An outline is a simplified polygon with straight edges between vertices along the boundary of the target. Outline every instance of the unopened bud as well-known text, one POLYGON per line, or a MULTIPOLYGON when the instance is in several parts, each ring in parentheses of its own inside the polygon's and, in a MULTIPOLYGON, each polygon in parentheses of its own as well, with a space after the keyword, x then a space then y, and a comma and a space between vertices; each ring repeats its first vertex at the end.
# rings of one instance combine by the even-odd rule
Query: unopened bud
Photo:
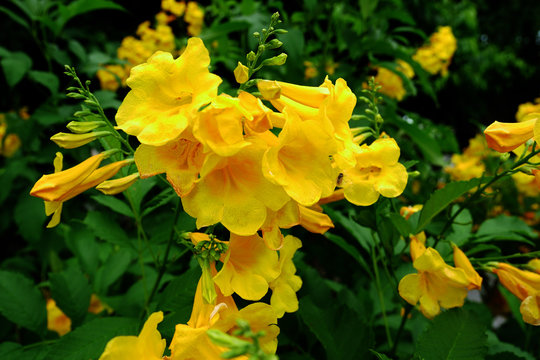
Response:
POLYGON ((267 59, 265 59, 262 63, 262 65, 271 66, 279 66, 285 64, 287 58, 287 54, 283 53, 280 54, 274 57, 267 59))
POLYGON ((254 61, 256 57, 256 54, 252 51, 250 51, 247 55, 246 57, 248 61, 254 61))
POLYGON ((79 134, 81 134, 89 132, 94 130, 95 129, 106 125, 106 123, 102 121, 71 121, 71 122, 67 124, 67 128, 74 133, 79 134))
POLYGON ((114 195, 123 192, 139 179, 139 173, 135 173, 121 178, 111 180, 107 180, 96 186, 96 189, 107 195, 114 195))
POLYGON ((66 96, 74 99, 86 99, 86 96, 83 95, 78 93, 70 92, 71 93, 67 93, 66 96))
POLYGON ((272 40, 266 44, 266 48, 269 49, 275 49, 281 47, 283 44, 284 43, 277 39, 274 39, 272 40))
POLYGON ((94 132, 82 134, 60 133, 54 135, 49 139, 54 142, 59 146, 63 148, 70 149, 79 147, 89 143, 100 137, 111 135, 111 133, 107 131, 102 131, 98 132, 94 132))
POLYGON ((236 80, 239 84, 242 84, 246 82, 249 78, 249 68, 244 65, 240 62, 238 62, 238 64, 234 71, 234 75, 236 80))

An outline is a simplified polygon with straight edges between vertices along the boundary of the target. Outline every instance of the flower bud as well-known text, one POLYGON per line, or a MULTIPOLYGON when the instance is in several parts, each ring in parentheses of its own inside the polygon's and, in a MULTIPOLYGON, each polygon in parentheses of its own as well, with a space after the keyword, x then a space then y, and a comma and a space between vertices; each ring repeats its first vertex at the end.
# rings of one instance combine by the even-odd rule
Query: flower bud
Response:
POLYGON ((139 173, 135 173, 121 178, 111 180, 107 180, 99 184, 96 188, 98 190, 104 194, 109 195, 114 195, 123 192, 139 179, 139 173))
POLYGON ((277 66, 285 64, 287 58, 287 54, 283 53, 280 54, 274 57, 267 59, 262 62, 262 65, 271 66, 277 66))
POLYGON ((284 43, 277 39, 274 39, 272 40, 265 45, 266 49, 275 49, 281 47, 283 44, 284 43))
POLYGON ((111 135, 111 133, 107 131, 102 131, 98 132, 93 132, 84 134, 58 133, 49 138, 59 146, 63 148, 70 149, 79 147, 91 142, 96 139, 104 136, 111 135))
POLYGON ((247 55, 246 57, 248 61, 254 61, 256 56, 256 54, 252 51, 250 51, 247 55))
POLYGON ((89 132, 95 129, 106 125, 106 123, 102 121, 71 121, 71 122, 67 124, 67 128, 72 132, 78 134, 88 133, 89 132))
POLYGON ((238 64, 234 71, 234 75, 236 80, 239 84, 242 84, 246 82, 249 78, 249 68, 244 65, 240 62, 238 62, 238 64))

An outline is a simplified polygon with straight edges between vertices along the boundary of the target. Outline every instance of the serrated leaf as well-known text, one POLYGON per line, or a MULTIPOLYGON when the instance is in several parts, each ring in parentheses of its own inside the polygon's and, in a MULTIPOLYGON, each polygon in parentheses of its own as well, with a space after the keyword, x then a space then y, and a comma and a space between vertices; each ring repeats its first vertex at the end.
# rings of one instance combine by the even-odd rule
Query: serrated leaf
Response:
POLYGON ((41 239, 44 229, 44 225, 46 218, 43 200, 35 197, 28 196, 27 192, 23 192, 18 201, 14 211, 14 220, 18 227, 19 232, 23 237, 26 240, 32 243, 36 243, 41 239))
POLYGON ((139 214, 141 213, 141 205, 142 201, 147 193, 155 186, 157 181, 155 177, 151 177, 144 179, 140 179, 126 190, 125 195, 130 197, 132 201, 134 207, 139 214))
POLYGON ((165 287, 165 289, 161 295, 157 308, 158 309, 168 310, 182 313, 187 311, 187 315, 186 322, 188 319, 193 303, 193 295, 195 292, 201 273, 200 267, 195 266, 173 280, 165 287))
POLYGON ((488 330, 487 334, 488 340, 487 339, 488 347, 488 355, 494 355, 493 358, 496 359, 516 359, 535 360, 535 357, 514 345, 500 341, 494 333, 488 330), (507 354, 511 353, 514 357, 508 357, 507 354))
POLYGON ((328 207, 325 207, 325 212, 331 217, 333 221, 338 223, 342 225, 358 242, 369 254, 373 244, 373 240, 370 229, 360 225, 348 217, 347 217, 340 212, 335 211, 328 207))
POLYGON ((475 317, 473 313, 460 309, 453 309, 444 312, 436 317, 421 337, 418 342, 416 350, 416 355, 422 359, 427 360, 455 360, 466 359, 468 360, 483 359, 487 350, 486 344, 487 339, 485 326, 475 317))
POLYGON ((73 322, 75 327, 82 322, 88 311, 92 290, 85 276, 79 270, 73 269, 69 269, 59 273, 54 273, 49 275, 51 294, 57 305, 73 322))
POLYGON ((526 224, 523 220, 514 216, 501 215, 495 218, 487 220, 481 224, 476 234, 477 237, 485 239, 485 241, 492 237, 496 236, 516 234, 533 239, 537 236, 533 229, 526 224))
POLYGON ((125 335, 136 335, 139 320, 131 318, 119 318, 100 318, 89 322, 62 337, 51 350, 46 358, 48 360, 59 360, 57 359, 67 360, 98 359, 109 340, 116 336, 125 335))
POLYGON ((86 216, 83 222, 92 230, 97 237, 105 241, 115 244, 125 246, 130 246, 130 241, 124 230, 115 220, 106 214, 94 211, 89 211, 86 216))
POLYGON ((156 196, 152 198, 152 200, 145 204, 144 210, 142 213, 142 217, 146 216, 156 209, 170 202, 178 197, 178 196, 171 187, 165 189, 156 196))
POLYGON ((466 193, 479 185, 488 179, 482 179, 476 178, 468 181, 460 181, 448 183, 445 187, 434 192, 425 204, 422 209, 415 233, 418 233, 424 229, 436 215, 442 211, 455 200, 466 193))
POLYGON ((40 334, 44 332, 47 324, 47 317, 45 300, 40 292, 31 280, 20 274, 7 271, 0 271, 0 313, 14 323, 40 334))
POLYGON ((29 78, 38 83, 46 87, 50 92, 52 96, 58 93, 59 85, 59 80, 57 76, 52 73, 48 72, 33 70, 29 72, 29 78))
POLYGON ((32 65, 32 61, 29 56, 22 52, 13 52, 8 55, 0 60, 0 63, 3 69, 6 80, 9 86, 12 87, 22 80, 25 74, 31 69, 32 65))
POLYGON ((324 234, 325 237, 338 246, 354 258, 365 270, 369 272, 369 267, 358 250, 341 237, 337 235, 328 232, 324 234))
POLYGON ((114 211, 126 216, 133 217, 133 213, 127 204, 120 200, 112 196, 101 195, 92 196, 92 199, 101 204, 109 208, 114 211))
POLYGON ((402 236, 406 238, 411 234, 412 230, 412 229, 408 221, 402 216, 396 213, 390 213, 388 216, 392 223, 399 232, 401 236, 402 236))

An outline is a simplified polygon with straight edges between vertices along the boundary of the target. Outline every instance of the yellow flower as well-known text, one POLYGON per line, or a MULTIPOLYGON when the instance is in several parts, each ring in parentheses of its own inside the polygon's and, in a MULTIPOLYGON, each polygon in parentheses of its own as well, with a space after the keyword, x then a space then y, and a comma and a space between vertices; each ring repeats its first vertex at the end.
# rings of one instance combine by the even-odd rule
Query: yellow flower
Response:
POLYGON ((47 327, 49 330, 57 332, 60 337, 71 331, 71 319, 66 315, 62 311, 56 304, 53 299, 47 299, 47 305, 46 303, 47 313, 47 327))
MULTIPOLYGON (((394 72, 386 68, 382 67, 374 67, 377 71, 377 75, 375 76, 375 80, 381 87, 380 92, 392 98, 394 98, 400 101, 403 99, 406 94, 406 91, 404 87, 402 78, 394 72)), ((414 72, 411 66, 406 62, 401 60, 397 60, 397 70, 403 73, 406 77, 411 78, 414 76, 414 72)), ((364 82, 364 88, 368 87, 364 82)))
MULTIPOLYGON (((228 349, 216 345, 212 343, 205 332, 211 328, 232 334, 236 328, 236 319, 242 319, 248 321, 253 332, 264 331, 266 335, 259 339, 261 347, 266 353, 275 353, 279 329, 276 325, 277 318, 271 306, 263 303, 254 303, 242 309, 238 310, 231 296, 226 297, 216 288, 218 296, 215 304, 206 304, 203 300, 201 286, 200 280, 195 295, 191 317, 187 324, 177 324, 170 346, 171 352, 170 360, 192 360, 196 359, 215 360, 222 359, 220 354, 228 349)), ((248 360, 246 356, 236 358, 240 360, 248 360)))
POLYGON ((522 122, 516 123, 506 123, 496 121, 487 127, 484 132, 489 147, 499 152, 508 152, 513 150, 523 144, 528 140, 534 137, 535 141, 538 143, 540 139, 540 121, 536 121, 540 117, 540 113, 534 113, 526 116, 526 117, 522 122))
POLYGON ((204 145, 204 151, 209 152, 211 151, 221 156, 232 156, 250 144, 249 142, 244 140, 242 119, 246 117, 250 116, 239 104, 238 98, 234 98, 225 94, 221 94, 213 100, 210 105, 200 112, 193 125, 193 136, 204 145))
POLYGON ((130 175, 116 179, 112 180, 108 180, 101 183, 95 188, 106 195, 114 195, 124 191, 137 181, 140 178, 139 173, 135 173, 130 175))
POLYGON ((264 105, 260 99, 245 91, 241 91, 238 97, 240 106, 244 109, 244 132, 248 135, 253 135, 256 133, 263 133, 272 128, 274 123, 279 115, 264 105))
POLYGON ((197 228, 208 226, 220 222, 230 231, 236 234, 244 236, 253 235, 264 224, 267 214, 267 209, 277 211, 290 199, 282 188, 269 182, 263 175, 260 164, 264 152, 268 145, 261 139, 254 137, 246 138, 251 144, 230 157, 221 157, 212 153, 208 155, 202 167, 197 185, 186 195, 182 199, 185 211, 191 216, 197 219, 197 228))
POLYGON ((142 330, 138 336, 118 336, 110 340, 107 344, 104 351, 98 360, 161 360, 166 346, 166 340, 161 338, 159 331, 157 330, 157 326, 163 319, 163 313, 160 311, 151 314, 145 323, 142 330))
POLYGON ((536 176, 532 175, 525 174, 525 173, 518 172, 511 175, 512 179, 513 179, 517 189, 519 193, 520 193, 527 197, 533 197, 531 198, 537 197, 540 193, 540 181, 536 176))
POLYGON ((189 25, 187 29, 189 35, 197 36, 201 33, 203 24, 204 16, 204 12, 200 6, 194 1, 188 2, 184 17, 184 21, 188 23, 189 25))
POLYGON ((413 262, 425 252, 426 250, 425 244, 426 240, 426 236, 424 231, 421 232, 415 235, 410 235, 410 252, 411 258, 413 262))
POLYGON ((455 267, 463 270, 469 282, 468 286, 467 286, 469 290, 476 289, 480 290, 482 283, 482 278, 474 269, 468 258, 462 250, 460 250, 458 246, 452 243, 453 251, 453 258, 455 267))
POLYGON ((88 310, 88 312, 95 314, 99 314, 105 310, 109 313, 113 311, 112 310, 108 305, 103 303, 96 294, 92 294, 91 296, 90 303, 88 310))
POLYGON ((217 88, 222 79, 208 71, 210 61, 209 54, 200 38, 189 38, 186 50, 178 59, 174 60, 171 54, 159 51, 150 57, 146 63, 133 68, 127 82, 131 89, 118 110, 116 117, 118 128, 131 135, 136 136, 142 144, 157 146, 163 145, 179 137, 184 130, 194 121, 200 107, 209 103, 217 96, 217 88))
POLYGON ((519 269, 509 264, 503 263, 498 263, 496 268, 492 270, 498 277, 502 285, 506 288, 522 301, 520 309, 524 321, 528 323, 536 326, 540 325, 540 274, 533 272, 519 269))
POLYGON ((459 307, 463 305, 467 292, 468 281, 464 271, 447 265, 437 251, 432 248, 427 248, 424 253, 414 260, 413 265, 418 271, 418 274, 410 274, 401 279, 398 289, 401 297, 412 305, 420 304, 420 310, 427 318, 432 318, 440 313, 440 307, 448 308, 459 307))
POLYGON ((400 150, 394 139, 390 138, 381 138, 376 140, 370 145, 362 145, 355 155, 357 164, 355 168, 344 171, 340 186, 344 189, 345 198, 353 204, 361 206, 367 206, 376 202, 380 195, 391 198, 399 196, 403 191, 407 183, 408 176, 405 167, 398 162, 400 154, 400 150))
POLYGON ((404 218, 408 220, 413 214, 418 212, 422 210, 423 206, 422 204, 415 204, 417 205, 408 206, 404 206, 400 208, 400 215, 404 217, 404 218))
POLYGON ((299 205, 295 201, 291 200, 286 203, 282 208, 277 211, 268 210, 265 222, 261 228, 262 236, 266 246, 271 250, 278 250, 282 249, 284 238, 280 228, 290 228, 300 223, 299 205))
POLYGON ((228 250, 224 255, 223 263, 223 267, 214 278, 214 282, 218 285, 224 295, 228 296, 234 293, 247 300, 259 300, 268 292, 268 283, 276 279, 279 274, 278 265, 278 256, 277 252, 267 248, 262 238, 255 234, 251 236, 238 236, 231 233, 228 250))
POLYGON ((305 80, 308 80, 314 78, 318 76, 318 71, 317 69, 312 62, 308 61, 304 61, 305 70, 304 75, 305 80))
POLYGON ((246 82, 249 78, 249 71, 248 67, 247 67, 240 62, 238 62, 238 64, 234 71, 234 75, 236 80, 239 84, 242 84, 246 82))
POLYGON ((451 62, 451 60, 457 48, 457 41, 452 32, 451 27, 447 26, 438 27, 438 31, 431 35, 428 44, 418 49, 413 56, 413 60, 417 62, 427 71, 432 74, 440 72, 442 76, 446 76, 448 72, 448 68, 451 62))
POLYGON ((334 152, 336 147, 333 140, 320 126, 316 120, 308 120, 302 121, 293 109, 285 108, 283 112, 286 119, 285 125, 278 137, 278 144, 269 148, 265 153, 262 160, 262 167, 264 175, 272 182, 282 186, 289 196, 302 205, 310 206, 319 201, 321 197, 325 197, 332 194, 336 185, 337 175, 336 171, 333 167, 329 157, 334 152))
POLYGON ((315 233, 323 234, 329 229, 335 227, 332 221, 327 215, 322 212, 322 208, 320 206, 316 205, 310 207, 306 207, 298 205, 300 220, 300 225, 310 232, 315 233))
POLYGON ((140 176, 142 179, 156 175, 165 172, 168 180, 180 197, 187 195, 194 187, 204 160, 204 155, 202 151, 202 145, 197 141, 192 141, 184 139, 180 139, 161 146, 152 146, 141 144, 136 151, 134 157, 140 176))
POLYGON ((526 116, 527 115, 531 113, 539 113, 540 111, 540 98, 536 98, 534 102, 535 103, 529 102, 522 104, 520 104, 516 113, 515 117, 517 122, 520 122, 524 120, 526 116))
POLYGON ((296 268, 292 260, 295 253, 302 245, 301 241, 293 236, 289 235, 285 237, 283 246, 279 251, 279 266, 280 272, 278 277, 269 284, 272 290, 272 294, 270 302, 278 318, 281 318, 285 312, 294 312, 298 310, 298 301, 296 293, 302 286, 302 281, 300 277, 296 275, 296 268))
POLYGON ((107 90, 116 91, 120 86, 125 87, 125 82, 128 76, 129 71, 126 66, 120 65, 105 65, 104 69, 99 69, 96 74, 100 82, 101 89, 107 90))
POLYGON ((161 5, 162 10, 167 11, 168 11, 176 16, 180 16, 183 15, 186 8, 186 5, 184 1, 166 0, 162 0, 161 5))

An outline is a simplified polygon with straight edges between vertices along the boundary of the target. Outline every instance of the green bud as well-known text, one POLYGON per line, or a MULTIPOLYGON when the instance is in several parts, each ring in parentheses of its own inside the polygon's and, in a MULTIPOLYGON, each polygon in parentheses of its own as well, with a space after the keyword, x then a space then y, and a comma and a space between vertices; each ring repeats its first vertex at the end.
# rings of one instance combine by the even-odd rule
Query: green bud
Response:
POLYGON ((408 172, 409 179, 410 178, 415 178, 419 176, 420 176, 421 173, 418 171, 411 171, 413 172, 408 172))
POLYGON ((102 121, 71 121, 71 122, 67 124, 67 128, 72 132, 77 134, 81 134, 89 132, 93 130, 102 126, 106 125, 106 123, 102 121))
POLYGON ((246 354, 252 345, 248 343, 248 345, 246 345, 234 348, 222 353, 220 357, 227 359, 232 359, 242 355, 246 354))
POLYGON ((91 109, 98 109, 99 107, 99 105, 95 102, 92 100, 88 100, 88 99, 84 101, 84 104, 90 108, 91 109))
POLYGON ((83 117, 92 116, 95 114, 88 110, 80 110, 82 111, 78 111, 73 114, 76 117, 83 117))
POLYGON ((280 15, 279 12, 276 12, 272 14, 271 19, 274 22, 279 19, 280 15))
POLYGON ((279 66, 285 64, 287 58, 287 54, 283 53, 280 54, 274 57, 264 60, 261 65, 266 66, 279 66))
POLYGON ((69 87, 68 86, 67 91, 79 91, 79 88, 75 87, 69 87))
POLYGON ((252 51, 250 51, 247 55, 246 57, 248 61, 254 61, 256 57, 256 54, 252 51))
POLYGON ((201 256, 197 256, 197 260, 202 270, 201 282, 202 290, 202 294, 204 303, 209 304, 214 304, 217 297, 217 294, 215 290, 215 287, 210 267, 210 262, 206 259, 202 258, 202 255, 207 254, 206 252, 202 252, 201 256))
POLYGON ((254 32, 253 35, 254 37, 259 38, 260 37, 260 33, 258 32, 254 32))
POLYGON ((266 44, 266 48, 269 49, 275 49, 281 47, 283 44, 284 43, 277 39, 274 39, 272 40, 266 44))
POLYGON ((263 52, 265 49, 265 45, 259 45, 258 48, 258 52, 263 52))
POLYGON ((78 93, 70 92, 71 93, 67 93, 66 96, 74 99, 86 99, 86 96, 83 95, 78 93))
POLYGON ((278 29, 274 30, 274 33, 277 34, 287 34, 288 32, 287 30, 283 29, 278 29))
POLYGON ((501 155, 499 156, 502 161, 506 161, 507 160, 510 158, 510 153, 501 153, 503 154, 499 154, 501 155))
POLYGON ((375 117, 375 121, 380 124, 382 124, 384 121, 381 115, 379 114, 378 113, 375 117))
POLYGON ((219 346, 231 348, 234 347, 243 347, 247 345, 251 345, 248 341, 242 340, 218 330, 214 329, 207 330, 207 334, 211 341, 215 344, 219 346))

